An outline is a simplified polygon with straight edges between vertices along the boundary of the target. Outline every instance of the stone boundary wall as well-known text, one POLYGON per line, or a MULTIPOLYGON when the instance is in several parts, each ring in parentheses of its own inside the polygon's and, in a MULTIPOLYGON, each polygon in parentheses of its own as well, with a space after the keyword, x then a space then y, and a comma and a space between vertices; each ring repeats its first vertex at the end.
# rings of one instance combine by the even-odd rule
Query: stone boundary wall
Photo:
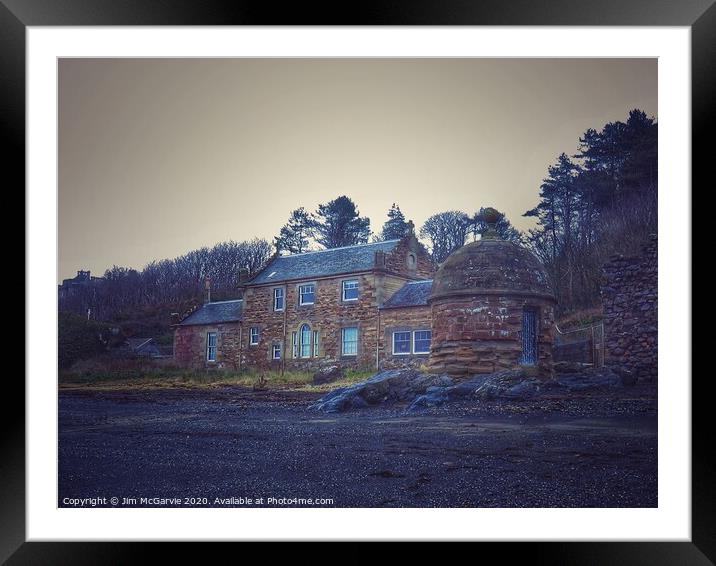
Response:
POLYGON ((658 373, 658 359, 657 338, 658 334, 657 315, 658 270, 657 265, 658 244, 657 235, 652 235, 639 256, 614 256, 602 268, 601 292, 604 314, 605 350, 605 364, 629 370, 640 381, 656 381, 658 373))

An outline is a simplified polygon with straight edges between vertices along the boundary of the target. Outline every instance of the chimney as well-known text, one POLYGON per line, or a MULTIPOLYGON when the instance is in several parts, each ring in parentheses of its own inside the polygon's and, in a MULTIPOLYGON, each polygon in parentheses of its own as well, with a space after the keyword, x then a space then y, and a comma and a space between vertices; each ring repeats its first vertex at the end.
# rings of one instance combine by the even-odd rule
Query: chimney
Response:
POLYGON ((170 326, 173 326, 178 324, 181 320, 180 313, 176 312, 172 312, 170 315, 170 326))
POLYGON ((249 277, 249 270, 246 268, 240 268, 238 274, 238 282, 241 283, 245 282, 249 277))
POLYGON ((385 269, 386 262, 385 259, 385 252, 382 250, 376 250, 374 257, 374 264, 377 269, 385 269))
POLYGON ((207 275, 205 278, 204 284, 205 288, 205 303, 210 303, 211 301, 211 278, 207 275))

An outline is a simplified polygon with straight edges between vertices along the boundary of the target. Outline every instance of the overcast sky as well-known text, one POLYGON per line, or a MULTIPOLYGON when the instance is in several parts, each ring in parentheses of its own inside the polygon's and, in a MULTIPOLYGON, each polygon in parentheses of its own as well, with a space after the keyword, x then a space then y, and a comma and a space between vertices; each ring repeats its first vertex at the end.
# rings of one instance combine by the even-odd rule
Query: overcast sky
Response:
POLYGON ((62 59, 59 63, 59 279, 73 276, 78 269, 89 269, 98 276, 114 264, 140 269, 151 260, 175 257, 193 249, 231 239, 239 241, 257 236, 272 240, 293 210, 300 206, 311 209, 344 193, 356 202, 362 215, 370 216, 373 230, 379 231, 393 202, 419 227, 431 214, 455 208, 470 213, 485 205, 499 208, 521 230, 534 225, 520 214, 537 204, 540 183, 557 154, 576 152, 579 136, 589 127, 599 128, 609 121, 625 120, 629 110, 638 107, 657 118, 657 62, 653 59, 62 59))

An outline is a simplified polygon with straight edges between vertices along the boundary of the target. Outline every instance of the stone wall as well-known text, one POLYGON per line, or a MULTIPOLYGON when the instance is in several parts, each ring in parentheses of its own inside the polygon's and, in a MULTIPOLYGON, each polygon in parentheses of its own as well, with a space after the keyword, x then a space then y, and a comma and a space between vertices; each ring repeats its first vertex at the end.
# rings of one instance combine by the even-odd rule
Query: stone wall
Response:
POLYGON ((490 373, 518 366, 522 355, 521 330, 523 308, 536 308, 539 324, 537 340, 538 354, 537 367, 541 375, 551 375, 554 314, 553 301, 537 297, 524 298, 514 295, 485 294, 471 297, 448 297, 432 303, 432 336, 433 344, 429 366, 432 373, 446 373, 456 376, 470 376, 476 374, 490 373))
POLYGON ((644 247, 642 253, 637 256, 616 256, 603 266, 601 291, 604 315, 604 327, 606 347, 605 356, 605 363, 624 368, 632 372, 639 381, 656 381, 658 372, 657 323, 658 261, 658 242, 655 234, 644 247))
POLYGON ((174 361, 183 367, 194 369, 220 369, 235 370, 239 369, 240 339, 241 333, 240 322, 211 325, 178 326, 175 331, 174 338, 174 361), (217 356, 214 362, 207 361, 206 339, 209 332, 217 332, 217 356))
POLYGON ((426 249, 417 239, 413 234, 403 239, 392 252, 386 254, 385 263, 385 268, 388 272, 404 276, 413 279, 431 279, 435 270, 434 266, 426 249))
POLYGON ((379 363, 380 369, 395 369, 405 367, 412 367, 417 368, 427 364, 430 353, 424 354, 393 355, 393 332, 400 331, 408 331, 412 333, 417 330, 431 330, 431 310, 429 306, 415 306, 398 308, 382 309, 380 320, 381 325, 379 353, 379 363))
POLYGON ((375 277, 373 273, 314 280, 316 291, 314 305, 299 305, 299 283, 247 288, 244 295, 244 311, 243 316, 244 336, 243 340, 245 364, 250 367, 264 368, 279 363, 271 360, 272 345, 281 344, 286 369, 314 370, 322 366, 337 363, 344 367, 364 368, 375 367, 377 333, 377 306, 375 277), (303 324, 308 324, 312 332, 318 332, 318 350, 309 357, 294 356, 292 341, 293 332, 299 333, 303 324), (342 328, 358 327, 357 356, 344 356, 341 352, 341 340, 342 328), (359 280, 359 299, 355 301, 343 301, 341 291, 344 280, 359 280), (274 311, 272 302, 273 290, 277 287, 282 287, 286 298, 284 311, 274 311), (259 343, 254 345, 249 344, 251 327, 259 328, 259 343))

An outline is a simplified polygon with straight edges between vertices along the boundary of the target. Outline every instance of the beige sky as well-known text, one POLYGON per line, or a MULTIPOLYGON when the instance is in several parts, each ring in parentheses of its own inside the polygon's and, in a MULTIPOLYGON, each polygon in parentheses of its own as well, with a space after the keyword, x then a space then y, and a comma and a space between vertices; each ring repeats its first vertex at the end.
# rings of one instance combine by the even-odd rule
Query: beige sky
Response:
POLYGON ((193 249, 223 241, 262 237, 272 240, 293 209, 302 206, 313 211, 318 204, 346 194, 356 202, 362 215, 370 216, 373 230, 380 230, 392 201, 419 227, 433 213, 456 208, 471 213, 483 205, 499 208, 521 230, 534 224, 520 215, 537 203, 540 183, 559 152, 575 153, 579 136, 589 127, 599 128, 608 121, 623 120, 635 106, 657 116, 657 62, 651 59, 61 59, 59 65, 59 278, 72 277, 78 269, 89 269, 98 276, 114 264, 140 269, 151 260, 175 257, 193 249))

